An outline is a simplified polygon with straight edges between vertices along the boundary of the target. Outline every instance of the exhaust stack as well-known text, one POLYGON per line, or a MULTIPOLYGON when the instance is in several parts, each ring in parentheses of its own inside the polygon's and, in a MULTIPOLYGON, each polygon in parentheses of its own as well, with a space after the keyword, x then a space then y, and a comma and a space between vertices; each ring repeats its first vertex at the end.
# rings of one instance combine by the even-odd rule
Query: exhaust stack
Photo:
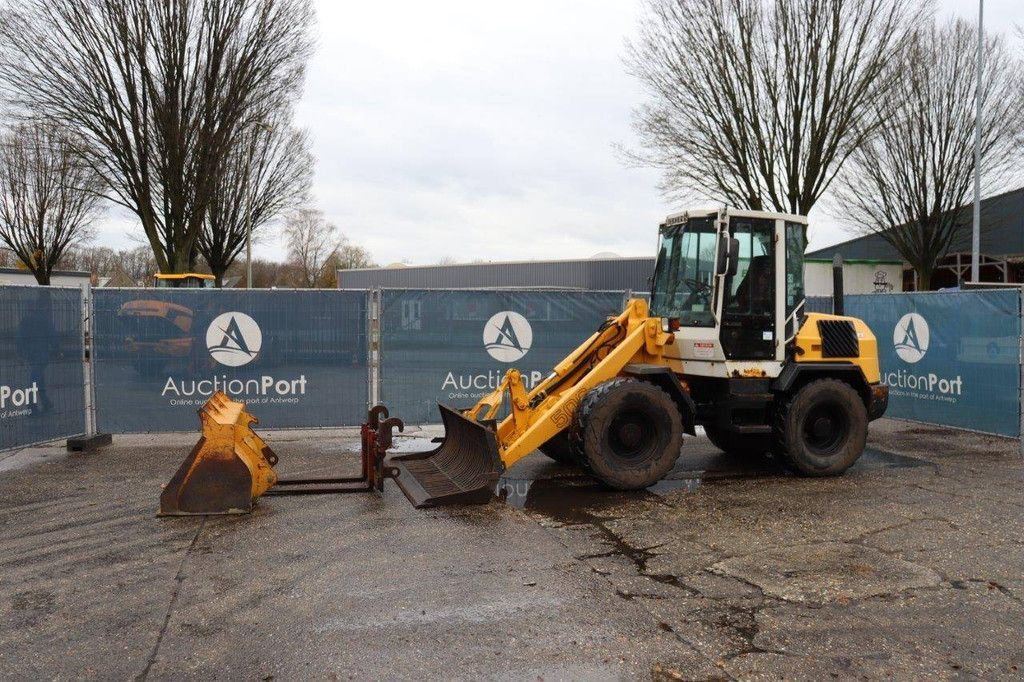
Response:
POLYGON ((843 275, 843 259, 841 255, 837 253, 834 257, 832 262, 833 272, 833 314, 840 316, 844 315, 844 298, 843 275))

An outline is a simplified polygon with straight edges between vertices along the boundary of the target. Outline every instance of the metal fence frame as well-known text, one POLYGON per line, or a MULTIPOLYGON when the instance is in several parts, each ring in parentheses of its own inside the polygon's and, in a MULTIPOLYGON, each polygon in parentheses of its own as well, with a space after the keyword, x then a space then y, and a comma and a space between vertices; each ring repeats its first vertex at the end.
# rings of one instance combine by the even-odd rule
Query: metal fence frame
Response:
MULTIPOLYGON (((48 288, 54 290, 76 290, 79 294, 79 302, 81 313, 81 332, 78 344, 79 357, 83 370, 84 393, 83 397, 85 409, 84 420, 85 430, 84 434, 68 433, 54 438, 30 441, 6 448, 0 450, 0 452, 18 450, 74 436, 95 434, 94 421, 90 423, 90 412, 93 402, 93 398, 91 386, 92 373, 88 357, 88 350, 86 335, 86 324, 91 315, 90 300, 88 293, 89 285, 77 286, 53 286, 48 288)), ((0 285, 0 290, 7 289, 32 290, 38 289, 40 285, 28 284, 6 284, 0 285)))
MULTIPOLYGON (((365 293, 367 297, 366 320, 366 408, 379 402, 382 390, 383 376, 382 368, 386 350, 383 346, 382 302, 386 291, 462 292, 551 293, 580 293, 584 290, 557 288, 414 288, 390 287, 367 289, 334 289, 330 290, 365 293)), ((81 303, 82 332, 79 347, 84 382, 85 436, 96 434, 97 424, 96 370, 96 323, 95 290, 88 286, 77 287, 65 286, 53 289, 78 290, 81 303)), ((1024 456, 1024 331, 1018 338, 1017 354, 1019 379, 1018 404, 1019 442, 1024 456)), ((1024 287, 1018 287, 1018 314, 1024 330, 1024 287)), ((337 424, 324 424, 317 426, 279 427, 282 429, 331 429, 351 425, 337 424)), ((52 441, 45 440, 19 444, 9 449, 18 449, 52 441)), ((302 289, 260 289, 252 291, 283 291, 294 292, 309 291, 302 289)), ((33 285, 4 284, 2 288, 32 288, 33 285)), ((989 433, 959 426, 941 425, 977 433, 989 433)), ((941 292, 903 292, 919 296, 941 292)), ((586 293, 615 294, 619 291, 591 291, 586 293)), ((622 295, 624 303, 634 292, 624 291, 622 295)), ((933 423, 899 418, 910 423, 933 423)), ((144 291, 144 289, 126 288, 131 291, 144 291)), ((80 434, 67 434, 74 437, 80 434)))
MULTIPOLYGON (((344 288, 314 289, 291 287, 287 288, 223 289, 192 289, 188 290, 204 296, 216 296, 222 293, 245 294, 252 293, 296 293, 301 294, 311 292, 321 295, 331 295, 335 293, 354 293, 366 295, 367 320, 369 324, 373 290, 344 288)), ((92 391, 95 396, 96 378, 96 356, 95 310, 95 298, 91 300, 90 315, 92 322, 90 329, 90 365, 92 391)), ((359 424, 332 423, 312 426, 274 426, 274 431, 317 430, 353 427, 359 424)), ((150 287, 105 287, 103 291, 122 292, 169 291, 150 287)), ((160 431, 131 431, 117 432, 126 434, 161 433, 188 433, 192 430, 162 430, 160 431)), ((365 399, 367 409, 372 403, 370 376, 373 372, 368 372, 365 399)), ((367 325, 367 339, 368 361, 372 359, 371 329, 367 325)), ((93 424, 96 425, 96 402, 93 398, 93 424)))
MULTIPOLYGON (((599 290, 559 287, 381 287, 371 289, 371 300, 376 300, 375 317, 369 321, 371 344, 377 350, 372 359, 377 363, 370 370, 371 381, 370 392, 372 399, 368 407, 379 403, 384 392, 383 387, 387 372, 384 366, 387 353, 383 338, 387 331, 383 327, 383 302, 388 292, 418 292, 447 294, 452 293, 511 294, 579 294, 622 296, 619 310, 624 309, 626 303, 631 296, 632 291, 616 289, 608 290, 603 289, 599 290)), ((578 341, 582 342, 587 337, 583 337, 578 341)))

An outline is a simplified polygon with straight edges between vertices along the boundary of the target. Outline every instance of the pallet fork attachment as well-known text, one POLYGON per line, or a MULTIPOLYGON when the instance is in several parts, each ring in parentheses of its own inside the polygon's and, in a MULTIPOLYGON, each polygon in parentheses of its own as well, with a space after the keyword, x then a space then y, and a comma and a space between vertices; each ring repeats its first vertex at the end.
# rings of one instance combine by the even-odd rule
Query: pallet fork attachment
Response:
POLYGON ((404 424, 399 418, 389 417, 388 409, 381 404, 369 409, 367 420, 361 427, 361 475, 357 477, 305 478, 279 479, 274 487, 265 494, 277 496, 355 493, 376 491, 381 492, 385 478, 395 478, 398 474, 397 469, 385 465, 384 460, 388 450, 393 444, 393 429, 397 428, 400 433, 404 430, 404 424))

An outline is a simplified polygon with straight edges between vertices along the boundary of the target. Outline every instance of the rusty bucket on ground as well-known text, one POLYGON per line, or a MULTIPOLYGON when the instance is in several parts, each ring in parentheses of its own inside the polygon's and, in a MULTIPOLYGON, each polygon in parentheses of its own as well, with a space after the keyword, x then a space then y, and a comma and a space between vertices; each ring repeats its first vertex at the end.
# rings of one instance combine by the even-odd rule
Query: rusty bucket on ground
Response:
POLYGON ((164 516, 248 513, 252 510, 255 500, 275 484, 277 479, 273 466, 278 460, 276 454, 250 427, 259 420, 245 410, 245 403, 233 401, 221 392, 216 392, 198 412, 202 428, 202 434, 197 444, 161 493, 159 515, 164 516))

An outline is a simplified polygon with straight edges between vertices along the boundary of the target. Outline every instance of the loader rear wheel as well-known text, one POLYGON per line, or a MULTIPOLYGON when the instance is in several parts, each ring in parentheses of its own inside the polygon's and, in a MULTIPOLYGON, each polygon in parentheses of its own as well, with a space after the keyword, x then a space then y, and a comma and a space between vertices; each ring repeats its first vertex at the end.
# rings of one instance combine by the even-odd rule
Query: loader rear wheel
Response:
POLYGON ((770 435, 762 435, 758 434, 750 435, 733 433, 704 425, 704 430, 710 442, 720 450, 730 455, 738 457, 756 457, 764 455, 772 449, 772 439, 770 435))
POLYGON ((866 441, 868 424, 867 411, 861 396, 847 383, 833 379, 821 379, 804 385, 794 396, 783 402, 777 416, 776 427, 777 450, 787 464, 798 473, 807 476, 835 476, 841 474, 854 464, 863 452, 866 441))
POLYGON ((570 442, 567 432, 564 430, 554 436, 538 448, 539 451, 553 460, 559 463, 567 465, 578 465, 579 459, 574 453, 572 444, 570 442))
POLYGON ((586 394, 579 407, 570 437, 580 443, 584 462, 593 475, 610 487, 625 490, 645 488, 661 480, 674 466, 679 456, 682 443, 682 419, 676 404, 668 394, 653 384, 621 378, 603 382, 586 394))

